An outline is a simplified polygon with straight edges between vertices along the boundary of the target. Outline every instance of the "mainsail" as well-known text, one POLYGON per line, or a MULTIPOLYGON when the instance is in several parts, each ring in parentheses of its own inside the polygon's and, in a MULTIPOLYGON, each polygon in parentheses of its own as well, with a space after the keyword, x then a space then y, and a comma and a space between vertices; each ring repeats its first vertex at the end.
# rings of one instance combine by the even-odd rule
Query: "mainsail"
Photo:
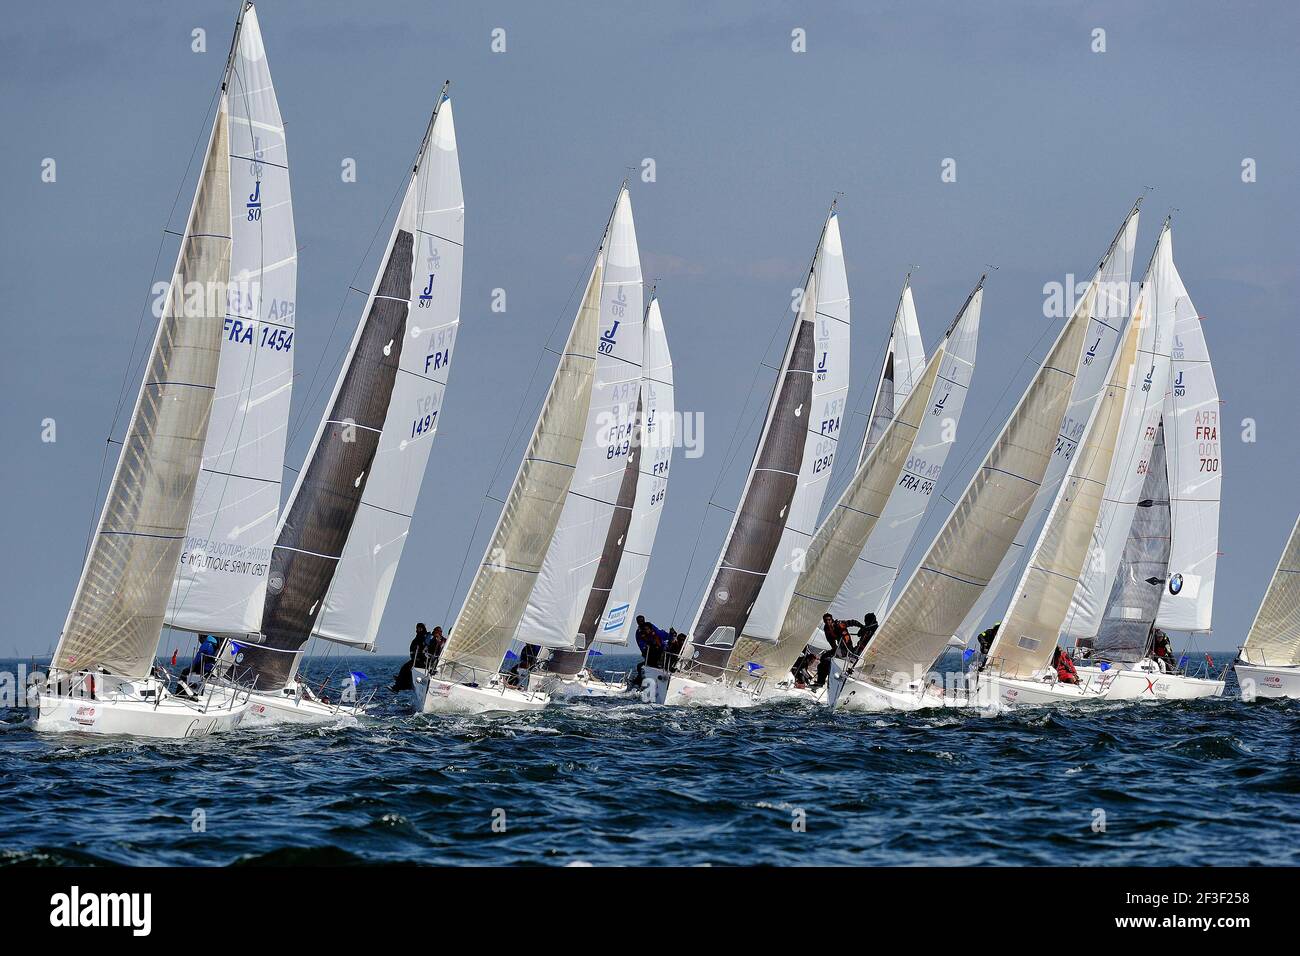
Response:
POLYGON ((1136 318, 1131 323, 1110 366, 1109 379, 1085 429, 1082 440, 1036 542, 988 656, 995 666, 1005 676, 1028 677, 1049 664, 1081 570, 1088 556, 1093 530, 1102 502, 1120 428, 1131 372, 1135 365, 1141 318, 1136 318))
POLYGON ((633 495, 636 483, 635 467, 629 463, 636 434, 636 417, 641 384, 643 343, 642 276, 629 194, 625 185, 621 187, 601 246, 605 261, 600 292, 600 338, 582 449, 575 467, 562 512, 515 636, 521 642, 555 648, 574 648, 593 626, 584 616, 599 569, 608 559, 610 525, 626 521, 631 511, 619 509, 621 492, 633 495))
POLYGON ((1169 474, 1172 539, 1168 577, 1156 624, 1174 630, 1203 632, 1211 629, 1219 527, 1220 489, 1222 483, 1219 395, 1200 320, 1175 267, 1171 266, 1175 298, 1169 389, 1166 394, 1164 416, 1169 474))
POLYGON ((743 635, 770 642, 775 640, 824 496, 842 420, 848 377, 849 301, 837 215, 829 214, 801 296, 795 321, 744 490, 718 562, 689 632, 691 640, 682 653, 698 671, 711 676, 724 668, 737 638, 743 635), (823 303, 821 289, 824 282, 827 292, 823 303))
POLYGON ((405 340, 399 354, 397 372, 378 444, 355 518, 313 630, 313 636, 372 651, 412 521, 440 418, 459 326, 464 236, 464 204, 451 100, 444 93, 413 174, 415 208, 413 262, 405 340))
POLYGON ((1106 373, 1120 341, 1122 328, 1129 315, 1131 274, 1141 203, 1140 197, 1131 209, 1099 264, 1090 287, 1095 290, 1094 307, 1085 336, 1087 347, 1075 379, 1067 409, 1062 419, 1058 439, 1038 493, 1011 546, 1003 556, 990 580, 955 632, 958 639, 968 643, 977 631, 1025 555, 1031 536, 1052 504, 1077 447, 1087 422, 1105 384, 1106 373))
POLYGON ((257 15, 250 4, 245 10, 233 50, 228 83, 231 234, 230 279, 217 380, 194 501, 166 618, 174 628, 220 633, 254 632, 260 628, 270 556, 276 533, 293 368, 297 256, 284 128, 271 78, 257 15))
POLYGON ((1018 534, 1048 469, 1078 371, 1087 355, 1085 333, 1091 323, 1097 289, 1094 279, 948 518, 900 594, 860 661, 858 670, 888 684, 897 676, 909 682, 935 661, 991 579, 997 567, 1018 534))
POLYGON ((482 560, 461 607, 439 661, 439 672, 456 679, 473 681, 497 673, 517 629, 563 510, 572 477, 583 447, 598 355, 601 295, 605 253, 600 250, 580 306, 524 456, 482 560))
POLYGON ((231 255, 230 163, 228 104, 225 93, 221 94, 200 177, 145 372, 101 514, 51 666, 59 670, 101 667, 128 678, 144 678, 150 674, 192 506, 218 377, 231 255))
POLYGON ((1300 665, 1300 519, 1297 519, 1242 648, 1242 659, 1252 664, 1267 665, 1300 665))
POLYGON ((1065 633, 1078 640, 1096 635, 1110 595, 1150 463, 1169 378, 1170 352, 1176 295, 1173 279, 1169 220, 1165 221, 1135 305, 1135 321, 1142 321, 1138 350, 1111 468, 1093 537, 1092 552, 1082 571, 1065 622, 1065 633))
POLYGON ((925 354, 908 273, 900 296, 877 387, 870 411, 858 462, 861 466, 897 411, 901 409, 926 366, 925 354))
POLYGON ((450 198, 429 180, 447 171, 447 147, 451 147, 450 169, 456 169, 448 103, 444 94, 425 133, 385 254, 330 400, 283 515, 272 558, 259 646, 245 646, 237 659, 255 688, 272 689, 283 686, 295 668, 297 655, 329 608, 323 635, 343 634, 349 643, 372 645, 418 491, 442 393, 458 307, 460 248, 459 176, 455 174, 450 198), (414 269, 418 236, 424 238, 425 259, 434 248, 449 256, 453 267, 445 285, 431 282, 428 288, 414 269), (432 329, 421 329, 412 318, 418 294, 437 297, 444 311, 432 329), (438 160, 427 170, 422 160, 432 154, 438 160), (451 226, 452 237, 431 230, 451 226))
POLYGON ((815 534, 807 552, 806 568, 799 578, 782 623, 780 638, 775 645, 743 637, 736 647, 735 659, 773 679, 783 678, 814 633, 833 598, 843 593, 845 582, 888 511, 888 503, 901 492, 909 496, 922 485, 929 485, 923 500, 933 488, 933 478, 921 463, 926 452, 919 444, 933 432, 931 422, 938 421, 942 430, 960 410, 972 374, 982 297, 982 279, 963 305, 952 327, 910 390, 908 396, 815 534))

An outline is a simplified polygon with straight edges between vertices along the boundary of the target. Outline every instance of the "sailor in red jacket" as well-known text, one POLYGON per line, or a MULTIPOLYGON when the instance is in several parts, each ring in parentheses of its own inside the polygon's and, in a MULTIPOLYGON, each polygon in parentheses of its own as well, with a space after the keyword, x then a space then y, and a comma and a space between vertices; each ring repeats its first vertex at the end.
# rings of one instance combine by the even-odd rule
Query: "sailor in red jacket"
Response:
POLYGON ((1058 682, 1068 684, 1078 684, 1078 675, 1071 658, 1059 645, 1055 650, 1052 661, 1052 666, 1056 669, 1058 682))

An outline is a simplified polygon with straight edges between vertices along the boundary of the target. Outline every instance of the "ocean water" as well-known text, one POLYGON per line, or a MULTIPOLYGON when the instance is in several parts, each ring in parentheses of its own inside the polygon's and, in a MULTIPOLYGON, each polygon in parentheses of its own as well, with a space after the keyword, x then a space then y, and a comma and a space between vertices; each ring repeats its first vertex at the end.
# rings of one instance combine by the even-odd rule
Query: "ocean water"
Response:
MULTIPOLYGON (((514 864, 1183 865, 1300 863, 1300 701, 1240 702, 1232 677, 1222 700, 1163 703, 1104 703, 985 717, 959 712, 836 715, 799 703, 743 711, 657 708, 628 700, 581 701, 530 715, 464 718, 411 715, 387 686, 401 659, 369 658, 307 662, 317 678, 359 666, 380 686, 372 715, 351 726, 251 729, 174 743, 34 733, 14 710, 0 727, 0 862, 59 864, 514 864)), ((605 657, 609 671, 628 662, 605 657)))

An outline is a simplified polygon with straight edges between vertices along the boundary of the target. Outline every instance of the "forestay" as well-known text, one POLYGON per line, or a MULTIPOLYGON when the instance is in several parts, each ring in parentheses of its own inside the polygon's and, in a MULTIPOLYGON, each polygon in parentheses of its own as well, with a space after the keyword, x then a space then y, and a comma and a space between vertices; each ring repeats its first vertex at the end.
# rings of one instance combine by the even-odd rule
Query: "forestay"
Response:
POLYGON ((256 12, 250 5, 242 15, 228 78, 231 235, 230 277, 216 386, 194 501, 166 618, 172 627, 204 632, 247 633, 260 628, 269 562, 277 528, 293 369, 297 256, 285 135, 256 12))
POLYGON ((606 258, 600 293, 600 333, 596 366, 582 446, 555 533, 521 619, 517 638, 524 643, 554 648, 575 648, 582 628, 592 629, 583 617, 601 562, 607 559, 607 536, 618 510, 620 488, 626 483, 629 496, 635 488, 635 473, 628 475, 641 382, 643 344, 642 275, 629 195, 625 185, 620 189, 601 247, 606 258))
POLYGON ((1091 288, 1095 288, 1094 307, 1085 336, 1087 347, 1078 371, 1052 456, 1039 491, 1011 546, 1004 555, 996 570, 955 633, 962 642, 969 643, 1008 583, 1015 579, 1012 574, 1025 557, 1030 538, 1052 504, 1105 382, 1107 370, 1119 344, 1123 327, 1129 316, 1131 276, 1141 202, 1139 198, 1122 224, 1096 270, 1091 288))
POLYGON ((1202 632, 1211 630, 1219 531, 1220 490, 1222 481, 1219 395, 1200 319, 1171 260, 1171 273, 1175 298, 1170 377, 1163 413, 1169 474, 1172 539, 1168 578, 1156 624, 1175 630, 1202 632))
POLYGON ((231 251, 230 160, 227 97, 221 95, 202 169, 163 309, 113 477, 52 664, 57 669, 103 667, 124 677, 143 678, 150 673, 191 511, 219 369, 231 251))

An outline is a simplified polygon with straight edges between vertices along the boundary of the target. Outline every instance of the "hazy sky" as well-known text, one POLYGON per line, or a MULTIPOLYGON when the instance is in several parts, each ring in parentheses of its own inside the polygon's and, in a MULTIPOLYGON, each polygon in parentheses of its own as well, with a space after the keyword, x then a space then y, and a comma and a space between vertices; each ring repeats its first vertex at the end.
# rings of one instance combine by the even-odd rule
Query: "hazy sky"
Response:
MULTIPOLYGON (((348 286, 369 287, 394 199, 443 79, 451 79, 467 207, 463 318, 451 382, 423 493, 380 638, 380 652, 404 651, 413 622, 450 623, 499 507, 482 494, 505 494, 553 367, 575 303, 572 299, 626 169, 653 157, 657 181, 631 183, 646 279, 657 281, 675 364, 678 409, 704 413, 703 457, 677 457, 642 608, 657 623, 687 626, 730 517, 707 501, 734 508, 773 375, 789 326, 790 289, 800 283, 829 202, 837 190, 853 303, 853 408, 865 413, 900 285, 909 265, 927 348, 940 336, 977 277, 990 265, 974 384, 943 484, 957 495, 1060 325, 1044 317, 1044 283, 1087 278, 1134 199, 1148 188, 1136 259, 1140 272, 1165 212, 1175 207, 1174 257, 1204 324, 1223 399, 1224 502, 1213 648, 1235 647, 1244 635, 1300 504, 1300 439, 1295 422, 1300 74, 1295 64, 1300 18, 1294 3, 593 3, 263 2, 257 5, 287 130, 300 255, 294 405, 288 463, 300 464, 363 302, 348 286), (490 312, 491 289, 507 290, 507 312, 490 312), (343 158, 356 159, 358 182, 341 181, 343 158), (1242 159, 1255 159, 1258 182, 1242 183, 1242 159), (490 51, 492 29, 505 29, 506 52, 490 51), (806 53, 791 52, 793 29, 806 30, 806 53), (940 181, 944 159, 956 160, 957 182, 940 181), (1256 420, 1257 441, 1240 440, 1244 418, 1256 420), (1094 29, 1104 29, 1106 52, 1093 52, 1094 29)), ((185 171, 225 61, 236 1, 177 4, 51 2, 14 5, 0 23, 0 171, 5 205, 0 293, 9 306, 3 355, 2 587, 7 624, 0 655, 48 652, 57 640, 101 495, 100 462, 147 291, 176 255, 170 236, 152 273, 163 229, 182 229, 195 170, 185 171), (191 30, 207 30, 207 53, 191 52, 191 30), (57 182, 40 181, 44 158, 56 159, 57 182), (40 441, 44 418, 57 421, 57 442, 40 441)), ((914 563, 948 510, 938 500, 910 554, 914 563)), ((866 418, 846 422, 845 448, 857 448, 866 418)))

